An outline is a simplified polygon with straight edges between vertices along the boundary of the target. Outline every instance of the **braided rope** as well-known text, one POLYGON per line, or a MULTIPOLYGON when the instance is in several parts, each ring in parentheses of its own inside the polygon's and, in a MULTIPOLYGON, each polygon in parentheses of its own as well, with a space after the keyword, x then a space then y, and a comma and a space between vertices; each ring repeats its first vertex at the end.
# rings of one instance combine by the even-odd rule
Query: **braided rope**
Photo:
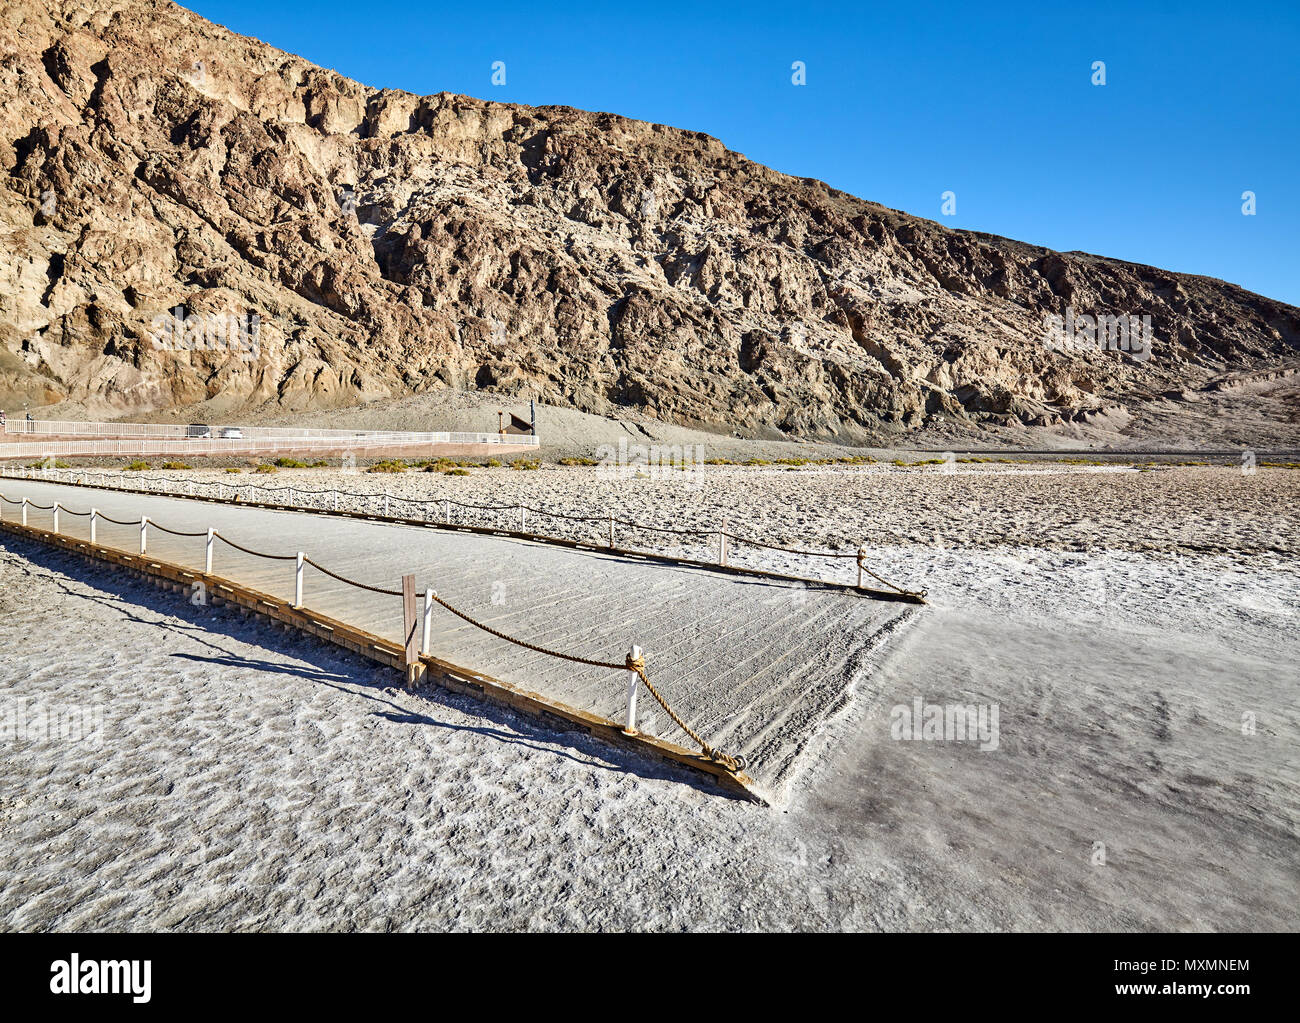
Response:
POLYGON ((767 544, 744 537, 729 533, 723 533, 730 539, 761 548, 806 556, 833 559, 853 558, 858 556, 854 553, 843 553, 801 550, 777 545, 767 544))
MULTIPOLYGON (((236 549, 248 554, 266 559, 287 561, 292 560, 296 560, 296 554, 292 555, 274 555, 256 551, 238 544, 230 540, 218 532, 214 532, 214 537, 221 540, 224 543, 236 549)), ((205 533, 201 534, 194 534, 206 536, 208 534, 205 533)))
POLYGON ((870 569, 864 564, 863 556, 861 552, 856 555, 858 568, 865 572, 883 584, 906 596, 915 596, 924 597, 926 591, 917 592, 905 590, 880 576, 870 569))
POLYGON ((403 591, 380 588, 351 579, 336 573, 324 567, 309 557, 304 557, 304 564, 308 564, 324 574, 341 582, 378 594, 399 597, 403 596, 403 591))
POLYGON ((149 525, 154 527, 163 532, 178 536, 187 537, 207 537, 207 531, 195 532, 186 532, 173 530, 163 526, 153 520, 149 520, 149 525))
POLYGON ((97 516, 111 523, 126 526, 135 526, 139 525, 139 520, 129 521, 116 520, 101 512, 99 512, 97 516))
POLYGON ((744 771, 746 764, 743 755, 730 755, 709 746, 698 733, 693 730, 669 705, 653 684, 649 680, 643 657, 634 657, 630 654, 626 658, 625 667, 636 672, 653 697, 676 724, 699 745, 706 758, 722 764, 734 773, 744 771))

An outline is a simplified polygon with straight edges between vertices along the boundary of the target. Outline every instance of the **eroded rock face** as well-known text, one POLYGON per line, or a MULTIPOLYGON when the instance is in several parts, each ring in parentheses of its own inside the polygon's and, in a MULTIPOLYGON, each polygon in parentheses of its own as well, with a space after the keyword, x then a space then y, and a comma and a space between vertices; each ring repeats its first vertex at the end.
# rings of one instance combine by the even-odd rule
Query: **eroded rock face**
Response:
POLYGON ((213 415, 271 403, 287 409, 333 407, 440 387, 487 388, 598 412, 631 405, 665 419, 851 440, 878 437, 933 421, 1066 421, 1297 356, 1300 310, 1216 281, 945 228, 752 163, 707 136, 604 114, 370 89, 161 1, 9 2, 0 36, 0 408, 70 401, 101 415, 205 403, 213 415), (1156 341, 1145 363, 1114 352, 1054 352, 1044 348, 1044 318, 1071 307, 1081 314, 1151 315, 1156 341), (256 351, 158 347, 157 318, 179 306, 184 317, 259 316, 256 351))

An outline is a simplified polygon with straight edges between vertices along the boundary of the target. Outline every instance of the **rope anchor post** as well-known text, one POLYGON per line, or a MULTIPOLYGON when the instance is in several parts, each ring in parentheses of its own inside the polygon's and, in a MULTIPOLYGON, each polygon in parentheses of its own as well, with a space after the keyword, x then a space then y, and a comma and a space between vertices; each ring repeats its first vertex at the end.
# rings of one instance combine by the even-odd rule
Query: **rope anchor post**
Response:
POLYGON ((52 512, 53 514, 53 533, 59 533, 59 514, 60 506, 57 500, 53 502, 52 512))
POLYGON ((857 553, 857 587, 862 589, 863 583, 864 560, 866 555, 866 550, 865 546, 859 546, 857 553))
POLYGON ((423 617, 423 625, 421 653, 425 655, 431 654, 431 636, 434 601, 436 594, 432 588, 426 590, 424 598, 423 617))
POLYGON ((96 544, 96 532, 98 513, 98 509, 92 507, 90 512, 89 533, 89 539, 91 544, 96 544))
POLYGON ((205 574, 211 575, 213 570, 213 559, 215 532, 215 528, 209 527, 206 538, 205 561, 205 574))
POLYGON ((23 527, 28 525, 28 500, 25 496, 22 500, 21 518, 23 527))
POLYGON ((724 518, 722 522, 722 526, 718 533, 719 541, 719 566, 726 566, 726 549, 727 527, 727 520, 724 518))
POLYGON ((627 697, 627 704, 626 723, 623 731, 624 735, 633 736, 639 734, 636 727, 636 707, 638 686, 641 678, 640 669, 644 664, 641 647, 634 645, 627 656, 627 664, 629 675, 627 697))
POLYGON ((147 548, 147 533, 148 517, 145 515, 141 515, 140 522, 140 536, 139 553, 142 555, 146 554, 147 548))
POLYGON ((302 608, 303 602, 304 552, 299 551, 296 555, 295 582, 295 590, 294 607, 298 609, 302 608))

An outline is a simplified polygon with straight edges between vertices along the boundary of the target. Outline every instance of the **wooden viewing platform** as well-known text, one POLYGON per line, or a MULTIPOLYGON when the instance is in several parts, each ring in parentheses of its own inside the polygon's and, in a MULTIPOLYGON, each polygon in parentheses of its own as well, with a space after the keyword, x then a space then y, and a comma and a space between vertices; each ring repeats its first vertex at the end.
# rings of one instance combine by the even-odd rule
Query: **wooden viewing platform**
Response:
MULTIPOLYGON (((8 498, 62 506, 58 533, 83 542, 89 541, 89 519, 68 514, 98 508, 97 543, 124 551, 138 550, 140 516, 169 529, 203 534, 210 528, 255 551, 291 557, 289 561, 267 561, 218 543, 212 572, 291 608, 295 595, 295 553, 300 550, 334 572, 374 586, 393 589, 407 572, 458 608, 502 633, 584 658, 619 662, 634 645, 643 648, 650 678, 682 718, 718 749, 745 756, 748 772, 765 793, 778 791, 791 776, 807 743, 860 682, 871 653, 893 630, 916 613, 915 607, 779 579, 727 575, 604 552, 551 546, 521 539, 150 496, 5 478, 0 489, 8 498), (132 524, 111 524, 103 516, 132 524)), ((430 649, 437 660, 464 666, 554 703, 608 722, 624 720, 628 673, 580 665, 513 646, 435 607, 430 649)), ((402 647, 402 599, 366 593, 308 567, 304 574, 304 608, 402 647)), ((149 557, 204 573, 204 536, 180 537, 149 527, 149 557)), ((688 747, 689 741, 653 701, 643 696, 636 725, 652 739, 688 747)), ((52 529, 52 512, 28 508, 29 526, 52 529)), ((19 508, 5 503, 0 510, 6 524, 19 520, 19 508)))

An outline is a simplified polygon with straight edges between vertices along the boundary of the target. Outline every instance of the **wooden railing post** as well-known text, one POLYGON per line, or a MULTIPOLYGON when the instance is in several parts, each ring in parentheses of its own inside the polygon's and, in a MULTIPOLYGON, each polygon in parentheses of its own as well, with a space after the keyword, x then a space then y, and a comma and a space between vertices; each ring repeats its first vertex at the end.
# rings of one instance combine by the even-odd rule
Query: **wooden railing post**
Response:
MULTIPOLYGON (((630 736, 638 734, 636 727, 636 705, 638 685, 640 680, 639 674, 634 670, 629 669, 629 679, 628 684, 626 722, 623 733, 630 736)), ((643 652, 639 646, 633 646, 629 655, 630 660, 639 661, 643 652)))
POLYGON ((402 575, 403 626, 404 646, 404 664, 406 675, 406 687, 412 690, 418 684, 421 664, 419 657, 419 646, 417 604, 414 574, 402 575))

